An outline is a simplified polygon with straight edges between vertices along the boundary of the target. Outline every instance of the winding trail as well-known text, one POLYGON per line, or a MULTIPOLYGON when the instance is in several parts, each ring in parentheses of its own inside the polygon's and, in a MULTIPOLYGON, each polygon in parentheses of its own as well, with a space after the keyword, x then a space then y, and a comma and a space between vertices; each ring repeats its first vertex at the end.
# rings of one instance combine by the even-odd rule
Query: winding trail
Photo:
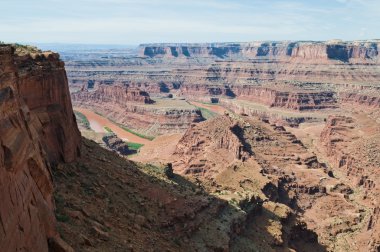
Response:
POLYGON ((150 140, 143 138, 142 138, 127 131, 123 129, 108 119, 88 109, 76 107, 75 106, 74 110, 78 111, 86 116, 90 124, 90 127, 96 132, 100 133, 104 133, 106 132, 104 128, 104 127, 108 127, 109 128, 120 138, 127 142, 130 142, 142 144, 146 144, 150 142, 150 140))

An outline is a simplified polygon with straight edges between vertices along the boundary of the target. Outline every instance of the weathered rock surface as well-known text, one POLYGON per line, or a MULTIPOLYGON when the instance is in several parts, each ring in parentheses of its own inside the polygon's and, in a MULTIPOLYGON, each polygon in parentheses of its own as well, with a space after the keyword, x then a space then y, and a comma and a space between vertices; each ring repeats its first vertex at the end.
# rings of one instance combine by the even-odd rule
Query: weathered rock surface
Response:
POLYGON ((36 52, 26 53, 21 56, 15 54, 13 47, 6 45, 0 45, 0 179, 0 246, 2 251, 48 251, 48 239, 56 236, 53 195, 53 185, 51 175, 51 165, 64 161, 73 161, 79 153, 80 136, 72 109, 64 65, 59 59, 58 54, 36 52))
MULTIPOLYGON (((323 246, 319 245, 314 234, 303 225, 292 220, 294 216, 288 206, 270 201, 265 202, 259 197, 254 195, 239 197, 237 202, 233 203, 212 194, 202 185, 175 174, 168 179, 163 169, 149 165, 138 164, 124 159, 84 138, 81 150, 83 155, 76 163, 61 165, 53 172, 57 182, 57 197, 61 199, 57 205, 57 212, 63 216, 69 216, 69 221, 59 221, 59 226, 62 233, 76 250, 109 251, 127 250, 140 251, 158 250, 164 251, 282 251, 292 249, 299 251, 308 251, 309 247, 316 251, 324 251, 323 246)), ((251 189, 248 182, 244 184, 251 189)))
POLYGON ((123 97, 120 102, 112 101, 107 97, 103 100, 93 99, 85 94, 75 92, 73 100, 75 106, 91 109, 101 114, 118 123, 126 126, 147 135, 153 135, 177 132, 183 132, 193 123, 199 122, 204 120, 200 111, 200 110, 190 105, 185 100, 173 100, 164 98, 156 100, 154 104, 129 101, 125 101, 123 97))
MULTIPOLYGON (((187 44, 157 44, 141 45, 139 55, 105 60, 100 57, 83 55, 83 59, 75 61, 76 55, 66 54, 71 87, 74 91, 85 87, 90 89, 105 85, 123 85, 149 93, 153 97, 183 97, 187 99, 206 102, 218 100, 231 108, 242 107, 238 101, 244 100, 252 103, 251 113, 273 118, 284 118, 280 111, 272 111, 269 116, 266 108, 276 108, 298 112, 302 111, 311 112, 344 108, 345 104, 355 101, 363 106, 377 106, 380 95, 379 83, 380 75, 380 66, 378 52, 379 40, 346 42, 338 41, 314 42, 261 42, 239 43, 187 44), (364 91, 358 96, 358 90, 364 91)), ((285 120, 291 122, 314 120, 316 116, 310 115, 286 116, 285 120)))
POLYGON ((116 134, 111 133, 106 135, 101 139, 106 143, 106 146, 110 149, 115 151, 121 155, 127 155, 131 154, 131 150, 129 150, 128 145, 127 143, 122 140, 123 139, 118 138, 116 134))
MULTIPOLYGON (((255 119, 246 117, 239 117, 233 118, 224 116, 201 123, 189 129, 179 142, 173 154, 173 168, 175 172, 196 178, 204 183, 209 190, 218 192, 223 197, 229 198, 230 190, 238 195, 248 193, 256 193, 261 190, 265 194, 261 198, 286 205, 303 221, 310 233, 303 238, 318 240, 329 252, 349 246, 355 251, 376 251, 378 244, 377 238, 378 232, 378 194, 375 181, 379 181, 375 168, 378 163, 376 155, 370 154, 371 149, 363 148, 368 150, 359 157, 363 160, 356 163, 351 162, 347 163, 340 160, 336 162, 346 166, 337 169, 344 171, 342 175, 335 169, 319 161, 316 155, 305 146, 292 134, 279 125, 265 123, 255 119), (366 188, 362 193, 358 193, 357 189, 358 185, 366 188), (237 150, 244 151, 244 160, 240 155, 236 155, 237 150)), ((333 121, 333 131, 323 131, 323 139, 332 132, 342 131, 343 137, 347 131, 343 128, 339 118, 333 121)), ((342 143, 332 139, 326 150, 335 161, 336 153, 335 143, 342 143)), ((273 226, 272 232, 284 233, 280 223, 278 232, 273 226)), ((284 245, 284 241, 278 240, 273 243, 284 245)), ((346 151, 348 142, 340 146, 346 146, 340 151, 346 151)), ((308 248, 312 252, 318 248, 308 248)), ((331 135, 339 137, 337 132, 331 135)), ((260 221, 255 219, 255 226, 260 221)), ((331 125, 329 119, 326 125, 331 125)))
POLYGON ((377 151, 380 147, 380 129, 378 123, 366 115, 361 114, 354 117, 340 116, 330 116, 327 121, 326 125, 321 134, 321 142, 330 161, 332 171, 346 178, 349 185, 353 188, 361 189, 362 192, 359 197, 355 199, 365 210, 366 216, 363 220, 364 224, 361 228, 359 233, 354 238, 359 245, 363 247, 363 251, 378 251, 380 247, 379 232, 380 234, 379 207, 379 201, 380 191, 379 187, 380 175, 378 171, 380 164, 380 153, 377 151), (365 132, 364 136, 361 132, 365 132))
POLYGON ((369 42, 365 41, 349 42, 331 41, 329 42, 263 42, 241 43, 223 43, 201 44, 146 44, 140 45, 139 56, 156 57, 208 57, 227 58, 236 57, 257 58, 261 57, 278 58, 286 58, 308 60, 326 60, 353 61, 363 61, 378 60, 378 48, 380 44, 378 41, 369 42))
POLYGON ((346 93, 342 92, 339 96, 342 103, 345 104, 356 104, 362 106, 366 108, 379 109, 380 107, 380 97, 377 92, 373 92, 368 94, 368 92, 364 93, 364 94, 359 92, 353 93, 346 93))
POLYGON ((149 98, 149 94, 136 88, 131 88, 126 86, 116 85, 99 85, 97 89, 91 92, 85 91, 73 93, 72 96, 73 101, 83 101, 100 102, 98 103, 105 102, 116 103, 121 106, 125 106, 131 103, 136 103, 151 104, 155 102, 149 98))

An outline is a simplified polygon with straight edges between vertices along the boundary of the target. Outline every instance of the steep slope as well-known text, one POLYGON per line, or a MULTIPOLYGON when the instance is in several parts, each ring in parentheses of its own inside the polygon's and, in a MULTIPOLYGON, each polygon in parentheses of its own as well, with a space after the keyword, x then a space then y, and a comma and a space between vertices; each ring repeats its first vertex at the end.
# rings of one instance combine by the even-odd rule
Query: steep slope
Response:
POLYGON ((65 246, 57 235, 55 224, 53 193, 53 183, 51 175, 51 166, 63 161, 73 161, 79 153, 80 134, 77 127, 71 105, 64 65, 55 53, 27 52, 28 48, 16 48, 19 55, 15 54, 15 48, 8 45, 0 45, 0 179, 0 197, 2 201, 0 208, 0 246, 3 251, 48 251, 48 239, 51 239, 51 246, 65 246))
POLYGON ((216 194, 210 195, 207 188, 198 182, 189 180, 176 174, 168 178, 163 168, 139 164, 126 160, 91 141, 83 139, 81 148, 82 156, 75 163, 59 165, 53 174, 57 185, 56 198, 60 232, 63 238, 78 251, 291 251, 290 248, 297 248, 297 251, 309 251, 309 247, 316 251, 324 251, 323 247, 318 244, 315 235, 309 231, 300 223, 294 221, 294 216, 287 206, 273 202, 263 202, 258 195, 251 195, 247 198, 243 197, 228 201, 216 194))
MULTIPOLYGON (((355 128, 341 123, 340 118, 328 120, 326 129, 321 136, 328 148, 327 152, 333 161, 331 166, 320 162, 316 155, 292 134, 279 125, 269 124, 251 117, 241 117, 232 115, 219 117, 199 124, 190 128, 179 141, 172 157, 174 171, 184 174, 199 181, 212 193, 224 199, 240 201, 249 195, 257 195, 266 202, 262 207, 270 212, 275 202, 278 207, 288 206, 292 217, 303 223, 309 230, 304 239, 318 240, 329 251, 343 251, 350 247, 352 251, 378 251, 378 191, 375 186, 379 180, 376 170, 379 163, 376 153, 369 146, 375 147, 378 142, 378 128, 372 128, 371 140, 366 138, 347 139, 348 130, 355 128), (345 151, 353 154, 356 158, 345 157, 345 151), (357 157, 360 161, 354 162, 357 157)), ((284 235, 290 226, 271 220, 272 233, 284 235)), ((277 246, 285 246, 287 240, 275 239, 277 246)), ((254 226, 261 221, 256 217, 250 225, 254 226)), ((243 234, 255 236, 248 228, 243 234)), ((308 252, 318 248, 307 248, 308 252)), ((306 249, 307 245, 303 244, 301 248, 306 249)))
POLYGON ((377 117, 373 118, 367 114, 354 114, 354 117, 342 116, 330 116, 321 134, 320 141, 332 168, 338 176, 346 179, 348 185, 353 189, 351 199, 361 205, 363 210, 361 211, 367 214, 362 216, 364 224, 359 232, 354 235, 358 244, 369 251, 375 251, 380 249, 380 241, 379 237, 380 231, 380 212, 379 203, 380 191, 379 187, 380 177, 379 171, 380 163, 380 155, 378 151, 380 147, 380 129, 379 125, 376 121, 377 117))

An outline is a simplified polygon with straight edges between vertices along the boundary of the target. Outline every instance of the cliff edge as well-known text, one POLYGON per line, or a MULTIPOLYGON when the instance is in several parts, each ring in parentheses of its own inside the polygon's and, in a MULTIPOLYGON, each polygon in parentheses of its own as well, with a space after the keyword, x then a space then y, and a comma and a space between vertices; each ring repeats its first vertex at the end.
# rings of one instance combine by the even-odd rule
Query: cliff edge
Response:
POLYGON ((51 173, 52 166, 62 162, 71 162, 79 155, 80 133, 77 127, 71 104, 64 64, 59 58, 58 54, 33 50, 27 47, 16 47, 9 45, 0 45, 0 196, 1 200, 0 211, 0 246, 3 251, 48 251, 48 239, 52 246, 63 245, 57 234, 55 224, 53 193, 53 183, 51 173))

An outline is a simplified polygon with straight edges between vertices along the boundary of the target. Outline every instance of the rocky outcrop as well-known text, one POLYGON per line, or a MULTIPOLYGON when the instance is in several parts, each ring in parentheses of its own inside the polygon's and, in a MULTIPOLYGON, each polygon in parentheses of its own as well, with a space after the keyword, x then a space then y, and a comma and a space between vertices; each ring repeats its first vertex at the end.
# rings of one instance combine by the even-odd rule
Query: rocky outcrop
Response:
POLYGON ((380 247, 380 242, 379 238, 380 227, 378 209, 380 191, 378 183, 380 180, 378 169, 380 162, 380 156, 377 150, 380 146, 380 131, 379 127, 374 125, 368 118, 363 121, 363 117, 331 116, 327 120, 326 125, 321 134, 320 140, 329 159, 332 171, 342 174, 347 178, 352 188, 361 188, 363 196, 358 200, 368 207, 367 218, 365 221, 366 228, 362 228, 363 235, 355 238, 369 251, 377 251, 380 247), (365 137, 359 133, 364 131, 366 132, 365 137))
POLYGON ((228 97, 246 100, 266 105, 269 107, 276 107, 294 110, 316 110, 330 108, 337 108, 336 92, 328 91, 316 91, 294 90, 290 90, 290 87, 286 87, 277 89, 254 85, 226 85, 222 87, 213 85, 189 84, 181 86, 180 91, 182 96, 184 96, 194 100, 198 100, 207 97, 228 97))
POLYGON ((72 99, 75 101, 82 101, 105 102, 117 103, 121 106, 125 106, 131 103, 136 103, 151 104, 155 102, 149 98, 149 94, 136 88, 131 88, 126 86, 118 85, 99 85, 97 89, 94 91, 89 92, 88 90, 80 91, 72 94, 72 99))
POLYGON ((94 110, 101 114, 118 123, 137 130, 148 135, 156 135, 168 133, 183 132, 193 123, 199 122, 204 120, 200 111, 200 110, 193 107, 189 108, 176 108, 172 106, 168 107, 164 107, 140 104, 130 104, 123 106, 110 102, 93 102, 92 100, 74 101, 75 106, 83 107, 94 110))
POLYGON ((201 124, 191 126, 186 132, 178 144, 174 154, 177 158, 177 162, 173 164, 176 172, 184 174, 196 174, 207 177, 211 176, 215 171, 216 167, 237 160, 245 161, 250 154, 243 144, 240 140, 238 135, 242 129, 240 127, 238 123, 228 116, 222 116, 224 117, 204 122, 201 124), (207 150, 212 150, 212 158, 207 151, 207 150), (220 165, 215 163, 216 159, 220 161, 220 165))
MULTIPOLYGON (((261 214, 252 213, 252 226, 260 226, 260 220, 267 214, 275 214, 281 219, 281 223, 271 222, 274 228, 270 231, 274 239, 269 244, 283 246, 288 239, 284 233, 284 228, 298 218, 291 215, 296 214, 304 222, 299 224, 303 231, 294 229, 294 236, 302 236, 301 240, 318 241, 329 250, 333 249, 339 242, 335 238, 337 234, 344 236, 351 237, 351 230, 347 228, 367 224, 361 219, 355 217, 359 211, 359 207, 344 198, 348 191, 329 193, 330 188, 342 187, 342 183, 338 179, 328 175, 325 164, 319 162, 318 158, 293 135, 280 125, 270 124, 252 118, 233 116, 223 116, 199 124, 188 130, 178 144, 173 157, 173 165, 174 171, 195 178, 199 181, 204 181, 205 186, 209 185, 219 195, 228 199, 240 197, 234 195, 244 195, 262 190, 260 196, 264 203, 261 214), (243 159, 235 155, 240 146, 244 152, 243 159), (220 139, 230 139, 227 141, 220 141, 220 139), (340 211, 345 208, 344 214, 340 211), (229 144, 220 145, 221 142, 229 144)), ((305 249, 307 245, 296 242, 298 249, 313 251, 324 248, 312 247, 305 249)), ((239 201, 239 206, 245 209, 249 195, 239 201)), ((360 241, 362 238, 355 237, 353 241, 360 241)), ((245 222, 250 224, 250 218, 245 222)))
POLYGON ((203 118, 199 110, 191 106, 184 101, 179 101, 171 106, 171 99, 161 99, 158 104, 150 98, 147 92, 141 90, 135 86, 107 85, 99 85, 96 90, 92 91, 85 90, 76 92, 72 94, 72 98, 75 105, 86 107, 92 109, 96 108, 97 112, 102 114, 117 122, 139 130, 146 131, 149 135, 153 135, 171 132, 181 132, 187 129, 191 123, 202 121, 203 118), (177 104, 182 106, 176 106, 177 104))
POLYGON ((0 213, 0 246, 3 251, 48 251, 48 238, 53 242, 59 240, 56 236, 53 195, 53 187, 51 175, 51 165, 64 161, 73 161, 79 153, 80 136, 72 109, 64 65, 59 59, 58 54, 34 52, 32 54, 26 53, 21 56, 16 55, 13 47, 6 45, 0 45, 0 179, 0 196, 1 200, 0 213))
POLYGON ((380 108, 380 98, 379 93, 372 92, 372 94, 363 94, 359 92, 353 93, 349 93, 341 92, 339 95, 340 101, 345 104, 349 104, 353 105, 354 104, 363 106, 367 108, 372 108, 376 109, 380 108))
POLYGON ((59 55, 54 53, 43 53, 45 54, 29 55, 22 56, 15 59, 17 67, 19 93, 25 102, 30 111, 31 120, 36 124, 40 138, 45 140, 43 142, 43 147, 46 151, 51 162, 55 162, 62 161, 69 162, 73 161, 79 152, 78 146, 80 140, 78 136, 80 135, 73 112, 67 80, 63 62, 59 60, 59 55))
POLYGON ((117 135, 113 133, 111 133, 106 135, 101 139, 104 141, 108 148, 115 151, 121 155, 128 155, 132 153, 130 149, 129 151, 128 144, 121 139, 117 137, 117 135))

